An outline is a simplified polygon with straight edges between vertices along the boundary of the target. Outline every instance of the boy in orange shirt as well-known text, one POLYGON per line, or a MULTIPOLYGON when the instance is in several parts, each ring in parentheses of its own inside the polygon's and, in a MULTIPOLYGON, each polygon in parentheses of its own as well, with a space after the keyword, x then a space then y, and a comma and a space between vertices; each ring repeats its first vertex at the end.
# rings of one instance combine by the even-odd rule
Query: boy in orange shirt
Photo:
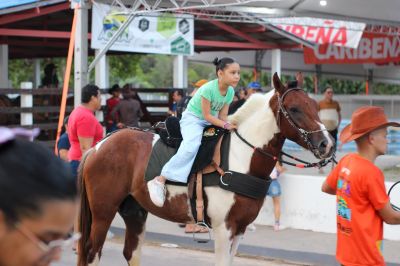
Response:
POLYGON ((385 265, 384 259, 382 255, 383 221, 389 224, 400 224, 400 212, 393 211, 386 193, 384 181, 384 176, 380 169, 374 165, 375 159, 387 151, 387 126, 399 127, 400 123, 388 122, 383 109, 379 107, 369 106, 359 108, 353 113, 351 124, 345 127, 340 135, 340 141, 344 143, 355 140, 358 152, 349 154, 343 157, 327 178, 322 186, 322 192, 337 195, 337 245, 336 258, 342 265, 349 266, 373 265, 378 266, 385 265))

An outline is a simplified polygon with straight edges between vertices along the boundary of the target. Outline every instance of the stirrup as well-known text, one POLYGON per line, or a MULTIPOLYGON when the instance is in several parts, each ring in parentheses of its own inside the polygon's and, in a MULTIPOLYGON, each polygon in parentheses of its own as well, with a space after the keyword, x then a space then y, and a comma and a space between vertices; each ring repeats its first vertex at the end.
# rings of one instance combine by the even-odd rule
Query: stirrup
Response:
POLYGON ((193 240, 197 242, 198 243, 208 243, 211 239, 211 228, 203 221, 199 221, 201 222, 197 222, 196 225, 204 227, 208 229, 208 239, 200 238, 196 237, 196 234, 201 234, 199 233, 193 232, 193 240))

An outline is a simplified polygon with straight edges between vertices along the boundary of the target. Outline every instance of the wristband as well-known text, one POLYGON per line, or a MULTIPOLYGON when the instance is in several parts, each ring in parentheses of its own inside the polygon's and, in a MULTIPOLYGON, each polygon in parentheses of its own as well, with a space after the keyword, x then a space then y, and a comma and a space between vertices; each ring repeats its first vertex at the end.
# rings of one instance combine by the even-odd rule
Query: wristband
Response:
POLYGON ((228 129, 228 126, 232 125, 228 122, 226 122, 223 127, 224 129, 228 129))

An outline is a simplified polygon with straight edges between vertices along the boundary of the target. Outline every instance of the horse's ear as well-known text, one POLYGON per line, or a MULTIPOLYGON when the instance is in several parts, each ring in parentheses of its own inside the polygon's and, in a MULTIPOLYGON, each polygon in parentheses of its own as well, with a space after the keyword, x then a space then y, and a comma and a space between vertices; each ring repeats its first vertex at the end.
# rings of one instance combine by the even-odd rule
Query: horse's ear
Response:
POLYGON ((286 88, 282 83, 276 71, 273 76, 273 81, 274 87, 278 93, 282 95, 286 89, 286 88))

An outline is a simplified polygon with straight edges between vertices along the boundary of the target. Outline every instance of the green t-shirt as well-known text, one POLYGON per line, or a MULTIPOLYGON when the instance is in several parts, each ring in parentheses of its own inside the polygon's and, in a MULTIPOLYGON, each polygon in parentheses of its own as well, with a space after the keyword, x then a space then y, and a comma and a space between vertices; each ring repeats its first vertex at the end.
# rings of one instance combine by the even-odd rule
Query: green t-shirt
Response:
POLYGON ((188 111, 194 114, 201 119, 204 119, 202 112, 201 103, 201 98, 203 97, 209 101, 211 105, 211 109, 210 111, 213 116, 216 116, 226 103, 228 106, 233 100, 234 95, 234 91, 233 87, 229 86, 225 96, 221 96, 218 85, 218 79, 214 79, 200 87, 193 97, 190 101, 187 108, 188 111))

